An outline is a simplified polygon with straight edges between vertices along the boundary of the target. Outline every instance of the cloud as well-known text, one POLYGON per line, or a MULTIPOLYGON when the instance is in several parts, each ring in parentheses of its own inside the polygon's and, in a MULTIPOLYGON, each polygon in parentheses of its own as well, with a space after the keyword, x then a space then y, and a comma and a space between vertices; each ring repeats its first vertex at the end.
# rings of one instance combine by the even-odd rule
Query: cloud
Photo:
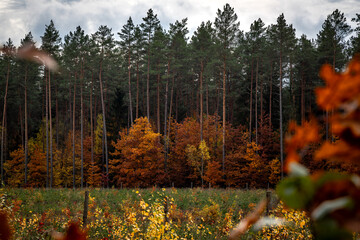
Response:
POLYGON ((105 0, 101 1, 93 0, 0 0, 0 23, 2 27, 0 34, 0 43, 4 43, 10 36, 16 45, 20 45, 20 40, 31 30, 36 41, 41 45, 41 36, 52 18, 62 37, 80 25, 88 35, 96 32, 100 25, 106 25, 112 29, 116 38, 118 38, 117 34, 126 23, 127 19, 131 16, 135 24, 140 24, 145 16, 149 8, 152 8, 157 15, 163 27, 167 29, 169 24, 187 17, 189 32, 193 33, 202 21, 214 21, 218 9, 222 9, 227 2, 234 8, 240 22, 241 30, 248 31, 251 23, 260 17, 266 25, 275 23, 278 16, 283 12, 288 24, 292 24, 297 31, 297 37, 304 33, 310 38, 315 38, 320 29, 322 22, 326 19, 327 15, 337 8, 344 12, 350 23, 350 19, 355 16, 356 10, 360 8, 358 0, 321 0, 317 1, 307 0, 298 1, 276 0, 265 0, 261 1, 245 0, 204 0, 200 1, 186 0, 105 0))

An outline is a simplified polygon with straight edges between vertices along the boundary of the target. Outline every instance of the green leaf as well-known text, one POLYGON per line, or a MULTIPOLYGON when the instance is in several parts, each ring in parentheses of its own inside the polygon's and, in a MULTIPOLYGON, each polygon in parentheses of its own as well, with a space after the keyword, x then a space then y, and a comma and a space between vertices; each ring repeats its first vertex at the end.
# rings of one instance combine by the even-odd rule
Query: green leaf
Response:
POLYGON ((276 191, 280 199, 289 207, 295 209, 304 209, 308 203, 313 197, 315 190, 314 185, 309 176, 298 176, 296 177, 290 177, 286 178, 277 185, 276 191))

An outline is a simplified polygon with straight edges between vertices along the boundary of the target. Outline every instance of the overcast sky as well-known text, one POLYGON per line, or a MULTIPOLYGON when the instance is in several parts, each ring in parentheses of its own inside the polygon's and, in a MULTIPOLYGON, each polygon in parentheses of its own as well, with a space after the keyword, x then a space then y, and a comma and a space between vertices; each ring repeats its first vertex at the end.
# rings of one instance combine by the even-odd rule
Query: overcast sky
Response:
POLYGON ((288 24, 293 24, 298 37, 305 33, 310 38, 315 38, 327 16, 337 9, 344 13, 349 24, 356 13, 360 13, 360 0, 264 0, 260 1, 252 0, 129 0, 6 0, 0 0, 0 44, 5 43, 10 36, 17 47, 20 43, 20 39, 24 38, 25 34, 31 31, 36 41, 41 44, 40 36, 44 33, 45 27, 52 19, 62 38, 79 25, 89 34, 95 33, 100 25, 106 25, 112 29, 116 39, 118 39, 118 33, 131 15, 135 24, 140 24, 148 9, 152 8, 157 15, 163 27, 167 29, 169 24, 187 17, 190 34, 194 32, 201 22, 209 20, 213 22, 216 16, 217 9, 222 9, 227 2, 234 8, 240 22, 240 30, 248 31, 251 23, 259 17, 265 22, 266 26, 275 23, 278 16, 283 12, 288 24))

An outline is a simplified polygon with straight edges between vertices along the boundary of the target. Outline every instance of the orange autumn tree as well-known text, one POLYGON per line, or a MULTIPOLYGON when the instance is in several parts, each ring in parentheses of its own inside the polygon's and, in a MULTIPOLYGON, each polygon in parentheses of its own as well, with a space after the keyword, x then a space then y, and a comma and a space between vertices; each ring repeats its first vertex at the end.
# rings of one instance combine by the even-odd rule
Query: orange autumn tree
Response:
POLYGON ((204 128, 203 135, 204 144, 206 145, 206 155, 209 155, 204 163, 203 173, 201 174, 202 171, 199 165, 199 161, 201 161, 201 153, 199 149, 201 141, 199 131, 200 125, 197 119, 188 117, 181 123, 175 123, 172 132, 169 155, 169 169, 171 181, 179 185, 186 186, 190 186, 191 182, 196 186, 201 186, 201 175, 203 175, 205 181, 209 182, 211 181, 212 186, 215 186, 222 181, 221 159, 222 149, 222 128, 219 116, 206 116, 203 123, 204 128))
POLYGON ((29 167, 29 177, 28 181, 30 186, 35 187, 45 187, 46 179, 46 155, 40 142, 33 140, 35 139, 30 139, 29 142, 29 151, 30 155, 28 167, 29 167))
POLYGON ((113 158, 110 162, 110 174, 112 175, 114 183, 119 186, 122 184, 127 187, 147 187, 163 183, 165 178, 164 167, 164 161, 163 146, 160 142, 160 134, 154 132, 146 116, 135 120, 135 122, 129 130, 125 129, 120 133, 120 138, 115 142, 111 142, 115 150, 112 154, 113 158))

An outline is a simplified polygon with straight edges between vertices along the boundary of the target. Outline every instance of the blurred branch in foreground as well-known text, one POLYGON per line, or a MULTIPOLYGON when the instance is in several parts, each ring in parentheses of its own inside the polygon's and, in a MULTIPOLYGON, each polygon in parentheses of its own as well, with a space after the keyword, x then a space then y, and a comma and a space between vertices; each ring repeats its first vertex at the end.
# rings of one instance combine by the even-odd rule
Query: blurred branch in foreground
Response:
POLYGON ((0 47, 0 51, 9 56, 12 56, 17 58, 35 62, 39 64, 44 65, 49 69, 54 72, 58 70, 58 65, 54 58, 52 57, 47 53, 43 51, 38 49, 32 44, 28 44, 21 48, 17 51, 10 50, 2 47, 0 47))

